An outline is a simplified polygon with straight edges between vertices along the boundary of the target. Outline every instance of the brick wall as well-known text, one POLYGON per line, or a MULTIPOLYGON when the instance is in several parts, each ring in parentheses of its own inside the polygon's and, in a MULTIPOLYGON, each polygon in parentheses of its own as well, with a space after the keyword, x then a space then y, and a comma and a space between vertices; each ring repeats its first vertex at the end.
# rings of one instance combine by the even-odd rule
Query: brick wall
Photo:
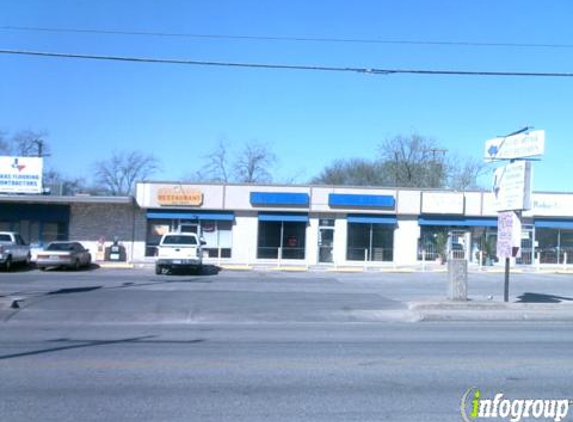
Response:
POLYGON ((115 236, 120 240, 126 248, 128 261, 135 261, 143 259, 144 248, 146 235, 146 222, 145 211, 132 204, 72 204, 69 228, 69 240, 79 241, 95 255, 99 238, 105 239, 105 246, 110 246, 115 236))

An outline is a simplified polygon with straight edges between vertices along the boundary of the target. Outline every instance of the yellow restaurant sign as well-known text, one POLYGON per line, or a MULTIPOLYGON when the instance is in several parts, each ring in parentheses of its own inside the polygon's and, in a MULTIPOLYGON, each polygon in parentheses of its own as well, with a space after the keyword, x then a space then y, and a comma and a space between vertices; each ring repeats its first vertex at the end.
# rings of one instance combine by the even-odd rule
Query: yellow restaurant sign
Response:
POLYGON ((157 189, 157 201, 159 205, 171 205, 194 206, 200 206, 203 202, 203 194, 200 190, 182 187, 183 186, 175 186, 173 187, 165 187, 157 189))

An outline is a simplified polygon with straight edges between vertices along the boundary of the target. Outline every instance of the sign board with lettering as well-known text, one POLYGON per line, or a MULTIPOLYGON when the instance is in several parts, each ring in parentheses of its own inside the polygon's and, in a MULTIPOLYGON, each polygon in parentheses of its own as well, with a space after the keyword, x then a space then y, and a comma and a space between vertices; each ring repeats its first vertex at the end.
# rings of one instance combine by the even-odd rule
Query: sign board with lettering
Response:
POLYGON ((485 146, 485 157, 486 161, 500 160, 504 159, 508 160, 539 156, 544 154, 545 146, 545 131, 540 130, 517 134, 510 136, 501 138, 496 138, 486 141, 485 146))
POLYGON ((497 246, 497 257, 501 259, 516 257, 521 257, 521 251, 522 229, 521 221, 518 215, 512 211, 499 212, 498 219, 497 246))
POLYGON ((29 194, 41 194, 43 190, 42 182, 43 166, 43 158, 39 157, 26 157, 0 156, 0 193, 6 193, 29 194))
POLYGON ((465 208, 464 194, 455 192, 422 192, 422 213, 429 214, 456 214, 463 215, 465 208))
POLYGON ((201 206, 203 202, 203 193, 199 190, 181 186, 172 186, 168 187, 162 187, 157 190, 157 204, 164 206, 201 206))
POLYGON ((495 197, 497 211, 520 210, 527 210, 531 208, 531 163, 526 161, 518 161, 506 165, 495 170, 493 189, 495 197))

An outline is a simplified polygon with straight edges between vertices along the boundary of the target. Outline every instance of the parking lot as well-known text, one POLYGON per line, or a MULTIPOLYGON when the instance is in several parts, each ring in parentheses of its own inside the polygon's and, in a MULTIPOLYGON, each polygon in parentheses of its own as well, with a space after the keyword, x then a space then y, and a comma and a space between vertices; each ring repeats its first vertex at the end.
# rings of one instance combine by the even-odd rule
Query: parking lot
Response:
MULTIPOLYGON (((378 311, 395 311, 397 319, 410 302, 445 300, 447 289, 447 273, 342 273, 320 272, 289 273, 274 271, 229 271, 206 265, 201 275, 176 274, 156 276, 152 268, 110 269, 93 267, 78 271, 52 271, 41 272, 33 268, 20 268, 13 273, 0 273, 0 296, 18 300, 18 309, 3 312, 5 320, 10 322, 51 321, 92 323, 105 322, 165 322, 334 321, 358 321, 371 318, 370 313, 378 311)), ((569 275, 524 273, 511 275, 510 302, 558 303, 573 300, 573 284, 569 275)), ((469 273, 469 298, 474 301, 499 302, 503 301, 503 273, 469 273)))

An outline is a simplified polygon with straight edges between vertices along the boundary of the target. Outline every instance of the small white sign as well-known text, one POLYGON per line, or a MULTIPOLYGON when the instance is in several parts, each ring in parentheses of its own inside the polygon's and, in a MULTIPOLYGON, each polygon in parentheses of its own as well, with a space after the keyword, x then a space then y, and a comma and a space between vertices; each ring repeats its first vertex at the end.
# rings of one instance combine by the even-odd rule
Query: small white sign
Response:
POLYGON ((497 246, 497 257, 501 259, 516 257, 521 257, 521 248, 522 230, 521 221, 518 215, 514 211, 499 212, 498 219, 497 246))
POLYGON ((525 133, 518 134, 502 138, 496 138, 486 141, 485 146, 485 156, 486 161, 490 161, 506 159, 512 159, 539 156, 544 154, 545 144, 545 130, 538 130, 525 133))
POLYGON ((464 193, 448 192, 423 192, 422 197, 422 212, 426 214, 464 214, 464 193))
POLYGON ((524 161, 518 161, 496 169, 494 175, 493 191, 495 196, 496 206, 496 211, 523 210, 529 210, 531 207, 531 163, 524 161))
POLYGON ((42 193, 43 158, 39 157, 24 157, 0 156, 0 193, 21 193, 38 194, 42 193))

